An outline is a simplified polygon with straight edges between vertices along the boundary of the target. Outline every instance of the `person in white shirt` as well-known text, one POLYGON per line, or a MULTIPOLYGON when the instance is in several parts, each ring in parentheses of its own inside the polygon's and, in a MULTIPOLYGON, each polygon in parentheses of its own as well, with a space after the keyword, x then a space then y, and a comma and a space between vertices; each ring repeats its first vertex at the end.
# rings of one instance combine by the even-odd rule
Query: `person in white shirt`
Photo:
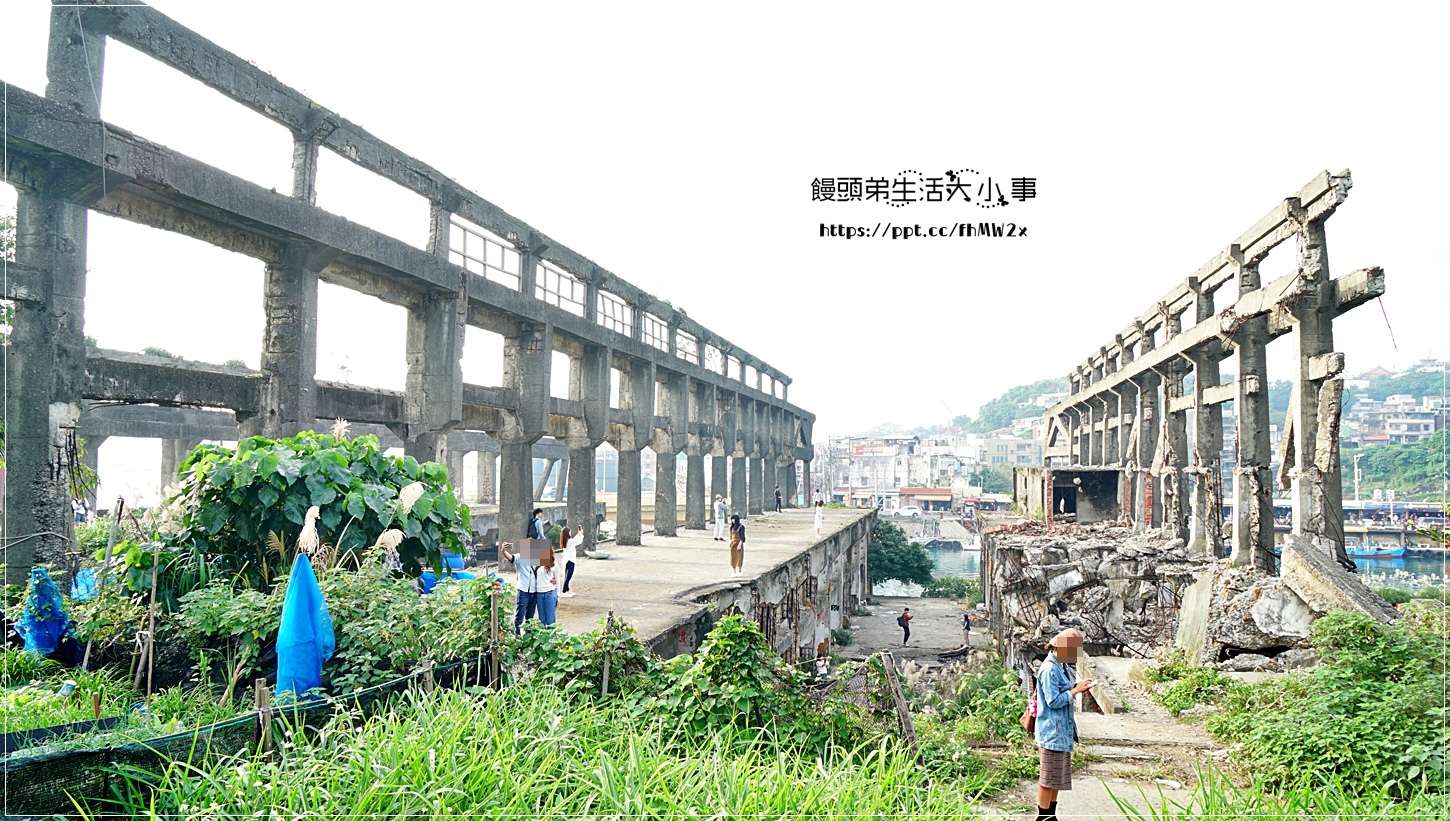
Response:
POLYGON ((714 539, 718 541, 725 541, 728 511, 727 506, 721 495, 717 494, 714 500, 714 539))
POLYGON ((580 532, 571 534, 570 529, 566 527, 561 530, 560 540, 563 547, 562 556, 564 563, 564 582, 559 598, 569 598, 574 597, 575 593, 571 591, 570 586, 575 569, 578 549, 582 546, 585 537, 581 527, 580 532))
POLYGON ((824 523, 824 506, 822 501, 818 500, 815 506, 814 526, 815 530, 815 535, 820 538, 824 523))
POLYGON ((555 558, 552 550, 545 550, 535 571, 537 606, 539 621, 546 626, 552 626, 556 621, 557 591, 557 575, 555 569, 555 558))

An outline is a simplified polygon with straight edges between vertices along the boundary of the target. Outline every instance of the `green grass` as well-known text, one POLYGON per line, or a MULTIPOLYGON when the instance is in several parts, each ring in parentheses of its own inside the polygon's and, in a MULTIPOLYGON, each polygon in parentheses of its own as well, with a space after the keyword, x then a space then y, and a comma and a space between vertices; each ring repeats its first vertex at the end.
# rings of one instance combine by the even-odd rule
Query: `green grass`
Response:
POLYGON ((1140 810, 1129 803, 1123 790, 1114 791, 1109 785, 1109 794, 1126 818, 1144 821, 1165 821, 1182 818, 1237 819, 1243 818, 1274 819, 1445 818, 1450 806, 1445 797, 1422 793, 1407 801, 1394 800, 1388 788, 1357 794, 1332 781, 1302 781, 1297 786, 1276 790, 1261 781, 1246 787, 1237 786, 1221 773, 1210 770, 1199 773, 1199 782, 1188 799, 1181 803, 1144 791, 1140 793, 1146 799, 1146 809, 1140 810))
POLYGON ((928 788, 922 769, 893 742, 813 757, 770 743, 754 730, 725 729, 695 738, 608 705, 575 710, 553 689, 524 686, 484 700, 455 691, 407 695, 394 712, 366 720, 343 713, 320 731, 294 734, 283 741, 280 759, 228 758, 202 768, 175 762, 160 774, 129 772, 121 806, 92 805, 90 813, 119 811, 142 819, 204 814, 216 817, 341 816, 676 818, 682 817, 855 819, 860 817, 953 819, 977 817, 960 785, 942 782, 928 788))

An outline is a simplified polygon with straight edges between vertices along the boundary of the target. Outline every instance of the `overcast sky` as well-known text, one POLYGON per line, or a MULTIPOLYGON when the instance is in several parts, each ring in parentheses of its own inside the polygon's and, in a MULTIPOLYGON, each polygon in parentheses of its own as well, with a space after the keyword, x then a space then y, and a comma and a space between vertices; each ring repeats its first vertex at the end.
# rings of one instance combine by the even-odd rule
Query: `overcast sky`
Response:
MULTIPOLYGON (((1352 169, 1355 188, 1328 226, 1331 271, 1383 265, 1389 293, 1335 322, 1335 341, 1353 372, 1450 354, 1447 342, 1447 73, 1446 4, 1211 3, 1196 12, 1178 4, 800 4, 317 3, 250 0, 246 3, 157 2, 157 7, 638 286, 649 290, 794 378, 790 399, 818 416, 817 439, 890 421, 907 427, 944 422, 1019 384, 1065 373, 1316 173, 1352 169), (892 177, 909 168, 931 177, 965 167, 1004 182, 1033 176, 1038 198, 991 210, 959 203, 812 203, 811 179, 822 176, 892 177), (986 220, 1026 224, 1026 238, 822 239, 819 224, 948 224, 986 220)), ((92 214, 86 329, 103 346, 135 351, 154 344, 191 359, 258 363, 262 326, 261 263, 176 236, 92 214)), ((285 129, 113 41, 107 51, 102 115, 116 124, 266 186, 290 191, 290 138, 285 129)), ((395 389, 404 385, 403 311, 323 285, 318 376, 395 389)), ((424 202, 323 150, 318 205, 421 245, 427 229, 424 202)), ((43 93, 48 3, 11 0, 0 11, 0 79, 43 93)), ((464 378, 499 383, 498 345, 470 332, 464 378)), ((1292 242, 1265 263, 1266 280, 1291 268, 1292 242)), ((1270 348, 1276 378, 1286 377, 1287 337, 1270 348)), ((2 187, 0 207, 13 208, 13 189, 2 187)))

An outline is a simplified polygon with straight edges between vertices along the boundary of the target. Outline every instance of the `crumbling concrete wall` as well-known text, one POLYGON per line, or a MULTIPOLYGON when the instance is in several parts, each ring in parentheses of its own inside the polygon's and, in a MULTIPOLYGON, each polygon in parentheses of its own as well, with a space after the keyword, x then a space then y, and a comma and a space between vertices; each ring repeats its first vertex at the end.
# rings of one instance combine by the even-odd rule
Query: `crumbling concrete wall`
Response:
POLYGON ((995 637, 1010 648, 1041 644, 1065 627, 1082 629, 1088 645, 1104 649, 1130 645, 1144 652, 1174 636, 1183 593, 1207 565, 1206 560, 1190 558, 1181 539, 1174 539, 1159 531, 1133 532, 1130 526, 1115 523, 1050 525, 1030 520, 1002 520, 989 517, 982 539, 983 583, 995 637))
POLYGON ((665 658, 696 651, 720 617, 735 613, 757 622, 777 652, 789 661, 813 658, 819 646, 829 641, 830 630, 850 625, 850 617, 861 605, 868 591, 867 553, 876 516, 873 511, 830 535, 795 556, 772 567, 753 579, 730 580, 687 590, 676 596, 676 601, 696 608, 670 627, 645 639, 655 654, 665 658))

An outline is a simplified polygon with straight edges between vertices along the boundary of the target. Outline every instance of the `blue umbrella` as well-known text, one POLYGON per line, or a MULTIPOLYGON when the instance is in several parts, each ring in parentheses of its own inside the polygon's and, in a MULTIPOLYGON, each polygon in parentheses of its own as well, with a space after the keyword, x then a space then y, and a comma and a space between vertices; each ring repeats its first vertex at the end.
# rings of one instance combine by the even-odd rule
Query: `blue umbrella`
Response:
POLYGON ((59 589, 43 567, 32 568, 26 602, 20 619, 15 627, 16 632, 23 638, 25 650, 44 656, 55 652, 60 640, 68 631, 72 619, 63 611, 63 600, 59 589))
POLYGON ((335 637, 332 622, 310 561, 305 554, 299 553, 294 561, 285 598, 277 644, 278 670, 276 690, 278 695, 290 691, 299 696, 321 686, 321 668, 335 650, 335 637))

